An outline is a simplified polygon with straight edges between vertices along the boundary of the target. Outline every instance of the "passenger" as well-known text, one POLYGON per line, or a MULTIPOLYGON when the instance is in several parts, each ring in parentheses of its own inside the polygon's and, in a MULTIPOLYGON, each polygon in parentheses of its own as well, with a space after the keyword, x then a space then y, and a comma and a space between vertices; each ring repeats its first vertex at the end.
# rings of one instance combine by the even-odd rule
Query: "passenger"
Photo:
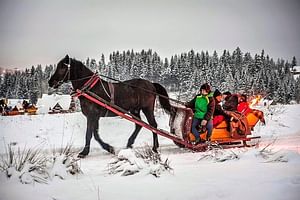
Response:
POLYGON ((227 111, 237 111, 238 101, 238 96, 236 94, 232 94, 228 91, 229 92, 225 92, 224 95, 225 102, 223 106, 223 109, 227 111))
POLYGON ((213 127, 217 126, 219 124, 224 120, 227 115, 224 111, 221 105, 221 100, 222 102, 223 97, 222 93, 217 89, 216 89, 213 96, 214 96, 215 104, 215 109, 213 117, 213 127))
POLYGON ((237 111, 245 115, 245 116, 253 110, 249 107, 248 101, 247 103, 247 96, 244 94, 242 94, 241 96, 240 94, 239 103, 237 107, 237 111))
POLYGON ((187 104, 187 107, 193 108, 194 112, 194 116, 192 124, 192 132, 194 135, 196 139, 195 143, 197 144, 201 142, 206 142, 202 140, 201 141, 200 134, 197 129, 200 124, 200 129, 207 128, 207 134, 206 141, 210 141, 211 136, 213 127, 213 124, 212 119, 215 107, 215 102, 209 84, 205 83, 200 88, 200 94, 196 95, 196 97, 187 104))
POLYGON ((227 112, 227 111, 236 112, 237 110, 238 100, 238 96, 235 94, 230 94, 232 93, 228 91, 223 93, 223 97, 225 102, 222 106, 223 110, 226 114, 224 115, 226 124, 227 124, 227 131, 231 132, 230 127, 230 122, 232 119, 232 117, 227 112))

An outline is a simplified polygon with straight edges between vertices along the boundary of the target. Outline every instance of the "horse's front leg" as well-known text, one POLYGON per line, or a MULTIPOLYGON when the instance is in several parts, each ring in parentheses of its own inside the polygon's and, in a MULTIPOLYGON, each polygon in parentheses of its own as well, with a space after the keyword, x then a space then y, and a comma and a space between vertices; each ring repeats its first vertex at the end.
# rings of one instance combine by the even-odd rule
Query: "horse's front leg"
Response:
POLYGON ((78 156, 79 158, 83 158, 87 156, 89 154, 90 148, 90 143, 92 136, 92 130, 93 132, 91 125, 91 119, 89 118, 87 118, 87 127, 86 131, 85 144, 84 149, 80 152, 78 156))
POLYGON ((93 131, 94 137, 96 140, 101 146, 101 147, 110 153, 115 154, 115 152, 114 148, 110 145, 104 142, 100 137, 98 132, 99 122, 99 118, 95 118, 97 119, 92 120, 91 125, 93 131))

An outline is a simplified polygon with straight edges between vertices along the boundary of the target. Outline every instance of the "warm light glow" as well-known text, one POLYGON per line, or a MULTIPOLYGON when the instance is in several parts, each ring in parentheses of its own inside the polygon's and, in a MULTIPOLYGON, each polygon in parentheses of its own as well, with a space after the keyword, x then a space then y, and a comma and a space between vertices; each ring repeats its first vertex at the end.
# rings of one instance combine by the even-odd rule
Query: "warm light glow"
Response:
POLYGON ((252 108, 254 106, 255 106, 261 101, 262 97, 261 95, 257 95, 250 101, 250 105, 248 105, 252 108))

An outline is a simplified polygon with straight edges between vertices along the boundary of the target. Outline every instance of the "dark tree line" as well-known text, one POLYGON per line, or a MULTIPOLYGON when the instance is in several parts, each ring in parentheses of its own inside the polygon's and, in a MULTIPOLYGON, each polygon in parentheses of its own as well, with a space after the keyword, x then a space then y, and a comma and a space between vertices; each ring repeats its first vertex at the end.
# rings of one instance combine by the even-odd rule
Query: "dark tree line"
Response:
POLYGON ((34 103, 36 103, 37 99, 41 97, 43 93, 47 92, 48 88, 47 81, 52 73, 54 68, 52 65, 48 66, 47 65, 43 71, 41 64, 36 67, 32 66, 32 69, 26 69, 23 71, 17 71, 13 73, 6 73, 1 76, 0 83, 0 97, 2 98, 29 99, 34 103))
MULTIPOLYGON (((231 53, 226 50, 219 56, 216 51, 211 55, 207 52, 195 52, 192 50, 188 52, 173 56, 169 59, 162 60, 157 53, 151 50, 138 52, 130 51, 114 52, 109 56, 109 60, 106 64, 104 54, 99 61, 88 58, 84 63, 92 70, 101 74, 121 81, 136 78, 143 78, 154 82, 158 82, 165 86, 169 92, 176 92, 180 100, 186 100, 196 93, 201 85, 206 82, 210 83, 214 89, 218 89, 221 91, 230 91, 233 93, 245 93, 249 95, 261 94, 268 97, 276 102, 286 104, 293 100, 300 101, 300 77, 296 81, 291 72, 297 64, 295 56, 291 63, 282 59, 274 60, 265 54, 264 50, 259 54, 253 56, 249 53, 244 53, 238 48, 231 53)), ((0 97, 12 98, 29 99, 34 103, 44 93, 48 93, 48 87, 47 82, 56 67, 52 65, 47 66, 43 69, 40 65, 24 71, 20 71, 10 74, 8 73, 3 75, 0 80, 0 97)), ((70 93, 70 85, 67 84, 60 88, 60 92, 65 93, 70 93)))

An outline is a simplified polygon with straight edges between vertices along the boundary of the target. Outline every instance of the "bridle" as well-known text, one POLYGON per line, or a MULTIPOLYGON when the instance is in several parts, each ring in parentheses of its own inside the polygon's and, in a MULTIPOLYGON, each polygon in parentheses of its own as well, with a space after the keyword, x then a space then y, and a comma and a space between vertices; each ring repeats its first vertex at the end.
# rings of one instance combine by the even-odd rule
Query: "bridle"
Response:
POLYGON ((103 84, 102 79, 97 75, 99 74, 95 73, 93 75, 77 79, 71 80, 70 75, 71 60, 73 59, 69 58, 68 61, 68 63, 63 63, 63 65, 67 66, 67 70, 64 75, 62 80, 58 81, 56 85, 56 86, 60 86, 61 85, 65 82, 70 81, 80 81, 85 79, 89 79, 90 80, 86 81, 81 89, 82 90, 89 89, 93 88, 98 81, 100 82, 107 96, 110 97, 110 96, 103 84))
POLYGON ((62 83, 66 78, 68 75, 68 79, 66 81, 70 80, 70 72, 71 62, 71 58, 69 58, 68 63, 62 63, 67 66, 67 70, 65 74, 63 80, 62 78, 62 83))
POLYGON ((70 72, 71 62, 71 58, 69 58, 68 63, 64 63, 62 64, 67 66, 67 69, 64 75, 62 80, 59 81, 54 85, 58 87, 59 86, 63 84, 63 83, 68 81, 69 79, 70 81, 70 72), (68 78, 67 80, 65 79, 68 78))

